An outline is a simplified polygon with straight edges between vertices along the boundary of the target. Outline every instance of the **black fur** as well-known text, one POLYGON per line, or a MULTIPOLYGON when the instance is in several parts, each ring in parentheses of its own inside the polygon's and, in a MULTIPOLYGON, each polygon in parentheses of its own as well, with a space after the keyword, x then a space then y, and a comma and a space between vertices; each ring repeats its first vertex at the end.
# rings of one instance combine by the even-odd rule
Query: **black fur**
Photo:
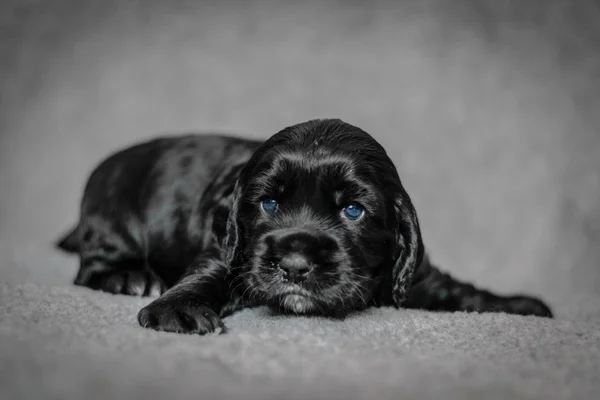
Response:
POLYGON ((363 130, 338 120, 314 120, 286 128, 264 142, 219 135, 192 135, 157 139, 117 152, 100 164, 92 174, 84 191, 79 225, 56 245, 63 250, 80 253, 80 269, 74 284, 115 293, 142 295, 161 295, 137 314, 141 326, 167 331, 202 334, 225 330, 221 318, 245 306, 268 305, 279 312, 339 317, 372 306, 391 306, 450 311, 501 312, 552 317, 551 311, 542 301, 526 296, 500 296, 457 281, 433 266, 424 252, 417 215, 393 163, 379 143, 363 130), (352 203, 362 206, 366 213, 356 221, 345 218, 342 209, 352 203), (272 211, 261 209, 261 200, 277 199, 277 208, 272 211))

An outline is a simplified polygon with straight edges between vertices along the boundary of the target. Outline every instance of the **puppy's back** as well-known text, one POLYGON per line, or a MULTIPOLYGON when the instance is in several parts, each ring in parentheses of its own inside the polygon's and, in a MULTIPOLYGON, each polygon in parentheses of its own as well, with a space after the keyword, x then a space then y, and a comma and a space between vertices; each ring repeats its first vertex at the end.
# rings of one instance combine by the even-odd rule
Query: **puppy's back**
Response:
POLYGON ((241 160, 248 157, 260 142, 229 135, 204 133, 160 137, 138 143, 110 154, 93 170, 85 186, 80 209, 80 220, 78 226, 57 242, 57 246, 66 251, 77 252, 84 233, 78 233, 81 229, 92 224, 96 230, 101 229, 130 238, 139 247, 143 247, 148 235, 163 238, 171 237, 180 224, 190 217, 194 202, 198 200, 217 171, 233 159, 241 160))

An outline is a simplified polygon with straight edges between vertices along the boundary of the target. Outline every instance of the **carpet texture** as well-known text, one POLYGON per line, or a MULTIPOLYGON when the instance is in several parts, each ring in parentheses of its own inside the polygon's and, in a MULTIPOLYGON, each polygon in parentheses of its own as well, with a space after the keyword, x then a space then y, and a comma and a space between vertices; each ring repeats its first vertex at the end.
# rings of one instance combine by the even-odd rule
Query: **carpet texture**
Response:
POLYGON ((0 2, 0 399, 157 398, 234 399, 399 399, 453 398, 600 399, 600 80, 600 8, 597 1, 367 1, 233 1, 8 0, 0 2), (226 319, 230 332, 222 336, 194 337, 154 332, 137 327, 136 311, 150 300, 109 295, 71 286, 78 261, 53 249, 51 244, 75 222, 83 185, 93 167, 112 150, 155 135, 208 130, 265 138, 284 127, 317 117, 339 117, 372 133, 390 152, 418 211, 424 239, 434 261, 456 277, 502 293, 525 292, 544 298, 557 316, 552 320, 495 314, 431 313, 412 310, 373 309, 337 323, 326 319, 275 316, 262 309, 247 310, 226 319))
POLYGON ((27 398, 98 398, 295 399, 318 398, 328 399, 519 398, 558 398, 593 399, 598 392, 597 379, 600 369, 600 323, 556 321, 538 318, 488 314, 475 317, 461 313, 441 314, 407 310, 377 309, 349 318, 343 322, 314 318, 294 318, 274 316, 264 309, 246 310, 224 320, 231 331, 225 335, 207 337, 185 336, 141 330, 135 320, 136 311, 145 303, 141 300, 71 288, 42 287, 29 284, 15 287, 3 286, 0 299, 8 315, 3 316, 0 327, 3 364, 1 377, 4 399, 27 398))

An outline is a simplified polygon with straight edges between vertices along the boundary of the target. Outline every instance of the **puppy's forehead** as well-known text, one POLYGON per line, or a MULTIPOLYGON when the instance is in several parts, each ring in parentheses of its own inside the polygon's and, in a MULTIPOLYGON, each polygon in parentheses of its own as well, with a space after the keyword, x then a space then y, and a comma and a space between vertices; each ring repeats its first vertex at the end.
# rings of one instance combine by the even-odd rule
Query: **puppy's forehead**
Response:
POLYGON ((281 165, 289 165, 301 169, 309 171, 317 169, 318 170, 328 167, 340 168, 350 172, 355 170, 357 162, 354 158, 345 155, 328 152, 318 151, 318 149, 313 148, 302 151, 282 151, 278 153, 275 159, 281 165))
POLYGON ((379 193, 377 179, 370 171, 369 165, 343 155, 332 154, 328 155, 311 155, 291 151, 286 152, 279 152, 277 156, 270 159, 253 180, 254 195, 257 196, 266 191, 271 193, 278 192, 283 193, 288 190, 287 194, 294 193, 299 196, 303 196, 309 193, 328 193, 334 195, 337 201, 341 201, 345 197, 361 198, 364 204, 372 206, 382 199, 374 193, 379 193))
POLYGON ((351 179, 355 180, 362 175, 368 174, 369 170, 368 165, 363 165, 356 159, 345 155, 330 153, 321 153, 306 151, 283 151, 274 156, 270 171, 273 175, 281 174, 300 173, 309 175, 324 176, 339 180, 351 179))

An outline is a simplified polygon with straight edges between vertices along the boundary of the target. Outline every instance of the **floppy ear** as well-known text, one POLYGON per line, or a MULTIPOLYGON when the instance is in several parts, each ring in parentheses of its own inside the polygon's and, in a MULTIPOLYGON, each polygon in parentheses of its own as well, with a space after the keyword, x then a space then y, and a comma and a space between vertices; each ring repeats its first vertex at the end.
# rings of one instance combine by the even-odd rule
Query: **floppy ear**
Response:
POLYGON ((397 227, 395 238, 396 242, 394 248, 394 260, 392 274, 392 295, 393 301, 396 307, 401 307, 405 300, 407 293, 411 286, 413 275, 416 269, 420 264, 423 258, 424 250, 417 214, 407 193, 402 189, 400 195, 394 200, 394 207, 396 215, 397 227))
POLYGON ((224 247, 226 254, 226 262, 230 269, 233 269, 239 267, 243 250, 243 236, 241 232, 241 227, 238 220, 238 216, 242 198, 242 187, 239 179, 238 179, 233 190, 229 214, 226 226, 226 234, 224 242, 224 247))

